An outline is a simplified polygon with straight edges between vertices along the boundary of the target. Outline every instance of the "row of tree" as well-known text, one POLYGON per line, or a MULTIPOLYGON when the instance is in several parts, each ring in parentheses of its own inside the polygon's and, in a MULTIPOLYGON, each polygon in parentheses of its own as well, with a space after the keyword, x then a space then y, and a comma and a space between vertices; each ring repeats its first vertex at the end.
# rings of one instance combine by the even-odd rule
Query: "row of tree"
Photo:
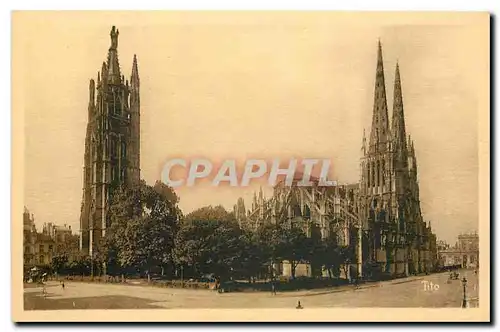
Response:
MULTIPOLYGON (((324 240, 316 236, 308 237, 300 227, 284 227, 282 223, 263 225, 254 232, 240 228, 233 213, 226 211, 222 206, 204 207, 183 216, 178 206, 179 199, 171 188, 159 181, 152 187, 143 182, 139 186, 132 188, 118 188, 113 197, 108 214, 108 230, 99 250, 91 261, 91 267, 95 273, 105 272, 101 267, 106 266, 105 273, 110 275, 133 274, 149 275, 155 273, 175 277, 190 277, 197 278, 206 274, 214 274, 222 278, 236 277, 249 279, 273 276, 272 266, 285 260, 290 262, 292 278, 297 266, 301 262, 308 262, 313 266, 326 268, 331 277, 338 276, 342 267, 352 260, 352 250, 348 247, 339 247, 333 238, 324 240)), ((88 258, 80 258, 74 265, 75 269, 88 268, 88 258)), ((64 264, 57 262, 58 268, 64 268, 64 264)))

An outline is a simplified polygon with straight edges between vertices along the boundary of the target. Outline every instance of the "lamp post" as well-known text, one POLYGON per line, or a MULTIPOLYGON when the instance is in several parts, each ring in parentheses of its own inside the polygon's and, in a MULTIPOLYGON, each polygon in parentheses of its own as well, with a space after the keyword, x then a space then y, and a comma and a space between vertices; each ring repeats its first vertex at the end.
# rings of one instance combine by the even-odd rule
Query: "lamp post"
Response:
POLYGON ((467 285, 468 281, 467 281, 466 277, 463 277, 462 281, 463 287, 463 295, 462 308, 467 308, 469 307, 468 303, 467 294, 467 285))
POLYGON ((183 265, 181 265, 181 287, 183 288, 184 287, 183 280, 183 265))
POLYGON ((91 267, 90 265, 91 275, 91 280, 93 280, 94 276, 94 258, 93 251, 90 256, 90 263, 91 267))

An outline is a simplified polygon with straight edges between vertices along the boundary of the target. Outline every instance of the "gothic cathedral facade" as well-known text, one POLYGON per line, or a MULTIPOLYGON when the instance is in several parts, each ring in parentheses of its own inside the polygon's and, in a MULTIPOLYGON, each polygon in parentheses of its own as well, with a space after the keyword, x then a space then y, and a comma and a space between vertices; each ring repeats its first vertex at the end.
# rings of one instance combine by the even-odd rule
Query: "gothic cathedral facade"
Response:
POLYGON ((437 262, 436 236, 432 233, 431 225, 423 220, 420 205, 416 154, 413 142, 406 132, 402 87, 399 65, 396 65, 392 119, 390 123, 387 102, 382 49, 379 41, 376 69, 371 131, 368 142, 363 132, 360 167, 360 179, 359 183, 326 188, 320 186, 316 183, 309 187, 293 185, 289 188, 275 187, 273 197, 267 200, 260 193, 259 200, 255 194, 251 210, 245 213, 243 200, 239 199, 234 208, 235 215, 241 226, 255 230, 264 223, 277 223, 276 215, 286 215, 289 224, 292 219, 296 225, 305 224, 309 225, 308 236, 312 227, 320 229, 323 238, 335 236, 339 245, 352 247, 355 258, 349 273, 352 277, 368 277, 376 275, 405 276, 412 274, 431 272, 437 262))
POLYGON ((84 181, 80 220, 80 250, 92 256, 106 230, 106 215, 112 194, 114 189, 121 185, 133 186, 140 182, 140 83, 136 56, 134 55, 130 82, 121 74, 117 48, 119 32, 113 25, 110 35, 112 41, 108 51, 107 61, 103 62, 101 71, 97 75, 97 83, 91 78, 89 88, 88 121, 86 130, 83 177, 84 181))
POLYGON ((385 85, 382 49, 379 41, 378 50, 371 132, 368 143, 364 134, 363 136, 361 166, 361 175, 358 198, 358 212, 367 240, 363 244, 363 261, 373 261, 381 265, 383 270, 393 275, 406 275, 430 271, 433 259, 431 252, 435 251, 432 244, 436 242, 429 226, 423 220, 420 207, 417 171, 417 163, 413 141, 406 133, 402 88, 399 65, 396 65, 394 86, 392 119, 390 127, 385 85))

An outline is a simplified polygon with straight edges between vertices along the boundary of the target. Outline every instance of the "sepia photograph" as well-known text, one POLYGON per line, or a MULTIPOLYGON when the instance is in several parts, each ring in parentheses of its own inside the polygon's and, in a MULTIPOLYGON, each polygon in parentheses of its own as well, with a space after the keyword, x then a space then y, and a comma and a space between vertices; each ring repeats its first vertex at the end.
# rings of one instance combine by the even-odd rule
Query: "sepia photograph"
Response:
POLYGON ((327 321, 338 322, 387 321, 490 321, 490 15, 485 12, 321 12, 71 11, 12 12, 12 314, 14 322, 47 321, 327 321))

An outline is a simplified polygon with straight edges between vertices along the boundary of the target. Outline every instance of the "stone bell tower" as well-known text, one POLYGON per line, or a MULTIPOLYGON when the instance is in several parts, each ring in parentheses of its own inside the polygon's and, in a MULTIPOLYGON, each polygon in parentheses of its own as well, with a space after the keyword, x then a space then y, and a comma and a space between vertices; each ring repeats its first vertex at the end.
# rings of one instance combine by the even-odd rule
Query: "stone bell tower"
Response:
POLYGON ((80 225, 80 248, 83 252, 93 255, 106 231, 106 216, 113 191, 121 185, 133 186, 140 182, 140 84, 138 70, 137 59, 134 54, 132 71, 130 82, 121 74, 118 56, 118 44, 119 30, 113 26, 110 33, 111 42, 106 61, 102 63, 101 71, 97 73, 97 81, 90 79, 89 90, 88 119, 85 139, 83 196, 81 208, 80 225))

